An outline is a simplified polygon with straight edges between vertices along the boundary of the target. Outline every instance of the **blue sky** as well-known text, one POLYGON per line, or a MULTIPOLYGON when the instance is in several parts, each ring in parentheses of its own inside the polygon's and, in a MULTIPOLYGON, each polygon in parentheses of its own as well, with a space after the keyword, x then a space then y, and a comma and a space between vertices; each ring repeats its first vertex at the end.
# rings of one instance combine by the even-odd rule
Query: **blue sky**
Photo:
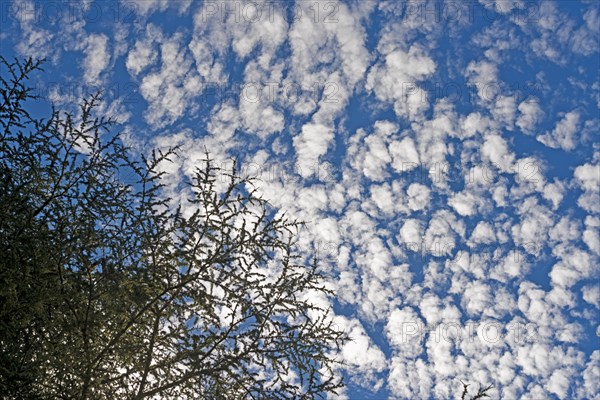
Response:
POLYGON ((336 298, 313 300, 334 309, 336 323, 356 338, 339 352, 348 386, 340 398, 355 399, 419 398, 453 398, 461 388, 459 378, 474 385, 495 384, 494 398, 600 398, 599 307, 599 213, 600 3, 593 1, 556 1, 490 0, 468 1, 214 1, 118 0, 85 2, 1 0, 2 56, 46 58, 45 73, 34 77, 40 113, 53 104, 72 111, 81 97, 102 88, 104 97, 99 111, 116 116, 125 141, 137 151, 180 144, 183 151, 176 163, 166 168, 173 197, 178 198, 181 180, 192 172, 207 148, 215 160, 224 165, 236 158, 244 173, 255 176, 261 192, 279 211, 310 222, 300 234, 299 250, 308 257, 317 251, 336 298))

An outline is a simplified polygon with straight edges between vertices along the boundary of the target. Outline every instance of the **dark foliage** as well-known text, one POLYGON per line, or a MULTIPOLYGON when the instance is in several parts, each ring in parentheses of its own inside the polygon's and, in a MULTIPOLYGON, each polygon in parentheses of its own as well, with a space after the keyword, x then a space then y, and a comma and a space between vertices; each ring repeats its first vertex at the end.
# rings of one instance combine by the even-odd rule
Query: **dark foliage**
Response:
POLYGON ((95 116, 98 96, 83 101, 78 115, 53 111, 48 119, 34 119, 27 110, 33 95, 27 84, 28 75, 41 68, 39 62, 9 62, 1 58, 0 213, 0 392, 8 398, 71 399, 131 399, 154 398, 261 399, 320 398, 342 386, 332 373, 336 363, 333 353, 347 338, 330 320, 326 311, 311 303, 308 292, 328 293, 315 264, 302 266, 292 249, 298 222, 273 217, 273 209, 252 190, 252 181, 240 178, 235 171, 219 171, 208 157, 189 184, 190 201, 175 210, 165 196, 161 165, 176 156, 176 148, 135 161, 111 129, 112 120, 95 116), (229 182, 224 192, 217 190, 216 175, 226 173, 229 182), (130 185, 119 179, 124 171, 136 178, 130 185))

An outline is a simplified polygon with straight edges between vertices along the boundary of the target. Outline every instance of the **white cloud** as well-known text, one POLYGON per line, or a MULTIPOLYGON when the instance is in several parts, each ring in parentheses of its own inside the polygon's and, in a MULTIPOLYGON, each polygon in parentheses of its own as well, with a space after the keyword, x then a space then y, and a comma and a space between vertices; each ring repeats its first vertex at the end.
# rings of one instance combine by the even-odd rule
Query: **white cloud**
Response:
POLYGON ((497 92, 495 89, 497 82, 498 69, 496 64, 487 60, 483 60, 478 62, 472 61, 466 68, 465 74, 469 81, 469 84, 476 88, 478 96, 481 101, 486 102, 493 100, 492 94, 497 92))
POLYGON ((376 378, 376 374, 383 371, 386 367, 386 359, 383 353, 372 341, 358 320, 337 316, 333 319, 337 325, 351 336, 353 340, 348 342, 342 347, 340 356, 342 360, 352 367, 349 371, 351 375, 354 379, 363 384, 372 388, 380 387, 383 382, 376 378))
POLYGON ((293 141, 297 156, 297 169, 299 174, 305 178, 314 174, 314 167, 320 157, 326 154, 329 144, 335 135, 333 131, 330 127, 320 124, 308 123, 303 126, 300 134, 294 137, 293 141))
POLYGON ((98 83, 100 74, 107 68, 110 60, 110 56, 108 48, 108 37, 103 34, 91 34, 86 39, 83 49, 85 54, 84 65, 84 78, 88 84, 93 84, 98 83))
POLYGON ((389 184, 385 184, 381 185, 373 185, 370 190, 371 190, 371 198, 375 203, 380 210, 387 214, 392 214, 396 207, 396 200, 389 184))
POLYGON ((374 134, 376 135, 370 135, 365 139, 365 143, 368 149, 365 157, 363 169, 366 177, 377 181, 381 181, 386 177, 385 170, 387 166, 391 161, 391 158, 386 144, 380 135, 374 134))
POLYGON ((487 135, 481 149, 481 152, 483 160, 491 162, 494 166, 504 172, 510 172, 513 165, 515 156, 509 151, 507 142, 498 133, 492 133, 487 135))
POLYGON ((544 185, 543 193, 543 197, 551 202, 554 210, 556 210, 560 204, 564 196, 565 186, 559 181, 558 181, 544 185))
POLYGON ((579 166, 575 169, 574 176, 577 183, 585 192, 578 198, 578 205, 588 211, 596 211, 600 210, 600 165, 587 163, 586 164, 579 166))
POLYGON ((566 288, 570 288, 582 279, 589 278, 593 275, 596 267, 592 256, 588 253, 575 247, 569 246, 558 246, 553 249, 553 254, 561 260, 554 265, 549 275, 553 283, 566 288))
POLYGON ((586 367, 582 374, 583 378, 583 385, 578 390, 578 395, 582 398, 587 398, 596 400, 600 398, 600 350, 594 350, 590 356, 590 361, 586 365, 586 367))
POLYGON ((178 6, 178 12, 182 13, 187 11, 192 3, 192 0, 179 0, 176 2, 171 2, 167 0, 121 0, 123 7, 134 12, 140 16, 147 17, 156 12, 164 12, 170 6, 178 6))
POLYGON ((586 229, 583 233, 583 240, 591 251, 595 253, 596 255, 600 255, 600 238, 598 232, 598 227, 600 227, 600 219, 596 217, 587 216, 585 220, 586 229))
POLYGON ((486 8, 491 9, 501 14, 507 14, 511 12, 515 8, 521 8, 523 5, 523 0, 516 1, 512 0, 480 0, 478 1, 486 7, 486 8))
MULTIPOLYGON (((323 250, 334 257, 321 265, 339 302, 352 309, 358 319, 336 316, 336 322, 355 338, 339 353, 352 383, 375 390, 387 384, 393 398, 452 398, 460 391, 459 377, 475 385, 495 383, 499 398, 598 397, 598 351, 586 361, 578 349, 586 318, 592 321, 600 303, 595 267, 600 253, 599 223, 599 155, 590 156, 581 143, 593 135, 596 119, 584 120, 586 103, 564 95, 570 89, 597 95, 597 83, 586 84, 586 64, 575 63, 562 88, 553 87, 555 79, 545 73, 539 55, 568 67, 569 52, 588 56, 597 53, 598 12, 592 3, 584 10, 580 27, 553 4, 540 4, 540 19, 528 24, 518 20, 532 10, 525 2, 481 0, 494 19, 467 42, 476 48, 473 60, 461 52, 439 50, 440 39, 455 38, 464 21, 439 21, 425 12, 432 3, 368 2, 296 2, 304 17, 291 22, 282 16, 277 3, 270 19, 261 0, 264 15, 257 22, 236 21, 235 14, 206 16, 195 2, 155 0, 130 3, 144 19, 155 13, 195 12, 193 29, 184 25, 163 31, 158 22, 122 28, 119 34, 85 33, 81 21, 69 29, 79 40, 66 48, 83 51, 84 82, 99 82, 109 76, 112 63, 123 63, 148 105, 146 120, 154 129, 193 122, 195 129, 166 130, 152 142, 160 147, 181 143, 182 157, 164 168, 169 177, 166 191, 176 201, 186 202, 180 186, 184 175, 190 175, 204 156, 204 145, 221 164, 234 155, 247 167, 296 162, 293 174, 279 180, 261 176, 257 190, 276 208, 309 222, 310 228, 299 236, 303 256, 323 250), (471 340, 441 342, 428 326, 465 319, 477 324, 507 321, 536 325, 538 331, 517 341, 514 330, 494 344, 485 341, 482 329, 471 340), (226 99, 207 109, 202 97, 211 83, 221 91, 242 84, 275 83, 275 97, 268 102, 226 99), (555 173, 562 167, 543 151, 520 146, 534 138, 547 146, 574 152, 580 161, 571 180, 555 173), (466 106, 435 94, 436 79, 463 81, 463 74, 477 98, 466 106), (531 75, 537 91, 524 99, 518 97, 527 89, 500 78, 531 75), (391 354, 386 356, 362 325, 384 332, 391 354), (343 159, 330 181, 315 173, 330 159, 343 159), (553 128, 541 124, 565 101, 572 111, 560 116, 553 128), (302 87, 306 91, 293 101, 281 95, 286 84, 302 87), (454 180, 439 174, 439 167, 452 163, 459 168, 454 180), (322 23, 324 7, 335 7, 338 23, 322 23), (319 92, 324 83, 333 84, 335 103, 319 92), (368 25, 376 8, 382 27, 378 32, 368 25), (539 274, 551 287, 530 283, 530 274, 539 274), (571 209, 572 194, 580 189, 579 212, 571 209), (523 70, 513 61, 514 49, 529 65, 523 70), (407 255, 418 259, 416 266, 405 264, 407 255), (413 321, 428 324, 411 331, 413 321), (532 137, 510 133, 514 129, 532 137), (320 20, 313 20, 318 7, 320 20)), ((21 48, 46 52, 47 41, 54 38, 23 16, 21 48)))
POLYGON ((401 356, 408 359, 415 358, 423 352, 423 321, 411 307, 393 310, 387 319, 386 334, 389 342, 398 352, 401 356))
POLYGON ((598 165, 585 164, 576 168, 574 176, 577 180, 581 187, 587 191, 599 191, 600 176, 599 175, 600 170, 598 165))
POLYGON ((422 225, 420 221, 415 219, 407 219, 404 223, 401 229, 400 228, 399 242, 404 244, 411 243, 415 243, 420 244, 421 242, 423 230, 422 225))
POLYGON ((475 245, 483 243, 484 244, 488 244, 494 242, 496 238, 494 231, 491 225, 484 221, 480 221, 477 225, 473 231, 470 238, 470 243, 473 243, 475 245))
POLYGON ((392 141, 389 146, 389 152, 393 159, 392 166, 398 173, 406 172, 418 167, 420 162, 418 153, 414 142, 410 137, 406 137, 400 141, 392 141))
POLYGON ((477 205, 479 202, 479 198, 474 193, 470 192, 466 192, 462 192, 456 193, 448 200, 448 205, 452 207, 459 215, 464 216, 473 216, 476 212, 477 205))
POLYGON ((16 48, 20 54, 39 58, 50 57, 58 56, 58 50, 51 43, 55 39, 56 35, 49 30, 39 27, 40 14, 41 12, 39 4, 33 1, 23 1, 18 3, 6 3, 2 12, 3 14, 4 23, 8 23, 8 21, 14 17, 18 21, 21 31, 16 48))
MULTIPOLYGON (((145 116, 148 123, 158 128, 171 124, 183 116, 186 111, 194 106, 194 99, 202 93, 202 81, 192 68, 192 60, 183 41, 181 34, 176 33, 171 37, 165 37, 160 33, 153 34, 158 42, 160 51, 160 70, 153 69, 144 75, 140 75, 140 93, 149 104, 145 116)), ((131 64, 132 72, 137 71, 139 65, 131 64)))
POLYGON ((548 390, 562 398, 563 398, 567 395, 570 384, 570 374, 568 374, 563 370, 556 370, 549 379, 548 390))
POLYGON ((535 132, 535 128, 541 120, 543 118, 544 114, 539 104, 539 100, 535 99, 527 99, 520 103, 518 107, 519 113, 520 113, 517 119, 516 124, 523 132, 527 134, 531 134, 535 132))
POLYGON ((385 61, 372 67, 367 77, 366 89, 374 92, 379 100, 393 102, 395 113, 400 117, 415 119, 420 118, 421 113, 430 106, 424 91, 419 88, 418 83, 435 72, 435 63, 427 54, 425 50, 417 46, 412 46, 406 51, 398 49, 383 56, 385 61))
POLYGON ((420 358, 412 362, 407 362, 405 358, 401 357, 392 357, 388 382, 390 388, 394 394, 400 398, 431 398, 431 391, 435 377, 431 369, 429 364, 420 358))
POLYGON ((463 306, 470 316, 486 314, 484 311, 489 310, 492 305, 493 296, 489 286, 479 282, 473 282, 468 284, 466 288, 464 289, 463 306))
POLYGON ((537 136, 537 140, 550 147, 555 148, 561 148, 566 151, 573 150, 576 145, 576 140, 575 135, 579 129, 580 113, 573 111, 566 114, 563 119, 558 122, 553 130, 537 136))
POLYGON ((495 99, 495 103, 491 111, 492 115, 496 121, 500 121, 505 125, 508 130, 512 130, 515 121, 516 115, 516 101, 515 96, 499 96, 495 99))
MULTIPOLYGON (((135 76, 137 75, 150 65, 154 64, 158 57, 158 54, 153 44, 153 39, 149 33, 150 37, 145 39, 137 40, 133 49, 130 50, 127 56, 126 62, 126 66, 129 72, 135 76)), ((147 28, 147 32, 151 33, 152 27, 150 24, 147 28)))
POLYGON ((426 186, 419 183, 413 183, 407 188, 408 204, 409 208, 414 211, 423 209, 428 207, 430 199, 430 189, 426 186))
POLYGON ((490 122, 488 118, 483 116, 477 112, 473 112, 462 118, 461 123, 461 127, 460 132, 462 132, 462 138, 471 137, 478 133, 480 134, 485 132, 488 130, 490 122))

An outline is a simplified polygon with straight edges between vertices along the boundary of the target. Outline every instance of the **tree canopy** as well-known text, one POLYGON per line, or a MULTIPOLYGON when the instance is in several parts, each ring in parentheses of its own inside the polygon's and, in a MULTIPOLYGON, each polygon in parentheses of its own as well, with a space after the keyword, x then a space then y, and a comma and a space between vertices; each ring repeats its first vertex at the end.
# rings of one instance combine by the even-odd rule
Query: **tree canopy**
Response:
POLYGON ((177 398, 237 399, 319 398, 335 392, 343 384, 334 373, 337 361, 334 353, 348 338, 333 322, 326 309, 313 302, 311 295, 330 295, 315 262, 305 266, 294 250, 294 233, 301 223, 278 215, 254 190, 251 179, 241 178, 235 169, 223 172, 211 162, 209 154, 188 183, 189 201, 175 208, 165 194, 161 165, 176 156, 178 149, 156 150, 146 156, 133 157, 120 138, 110 117, 96 115, 99 96, 84 99, 77 114, 53 110, 48 118, 37 119, 27 110, 35 95, 27 84, 29 75, 41 69, 41 63, 30 60, 10 62, 1 57, 0 94, 0 370, 0 391, 10 398, 108 399, 177 398), (215 180, 220 173, 228 177, 226 191, 218 190, 215 180), (128 183, 121 179, 124 170, 136 179, 128 183))
MULTIPOLYGON (((0 393, 8 399, 243 399, 323 399, 344 386, 335 369, 342 364, 335 356, 349 337, 334 324, 328 310, 312 299, 334 294, 326 287, 316 259, 306 266, 294 245, 300 222, 281 216, 255 190, 252 178, 241 177, 236 168, 223 170, 210 160, 209 152, 183 190, 190 199, 175 205, 167 195, 163 165, 178 155, 178 148, 158 149, 136 158, 122 142, 111 118, 97 114, 99 94, 83 100, 77 114, 52 110, 48 118, 36 118, 27 110, 36 97, 28 83, 30 74, 42 70, 40 61, 8 61, 0 56, 0 393), (218 182, 223 176, 227 179, 224 190, 218 182)), ((471 399, 488 398, 492 385, 480 388, 471 399)), ((467 399, 469 385, 463 383, 461 399, 467 399)))

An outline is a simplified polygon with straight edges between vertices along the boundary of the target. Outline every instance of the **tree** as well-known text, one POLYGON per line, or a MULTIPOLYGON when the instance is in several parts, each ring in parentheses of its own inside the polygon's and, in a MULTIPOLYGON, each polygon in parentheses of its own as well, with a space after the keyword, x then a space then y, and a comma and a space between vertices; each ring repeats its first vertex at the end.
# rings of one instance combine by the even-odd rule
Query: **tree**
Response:
POLYGON ((35 96, 26 84, 30 74, 41 69, 40 62, 0 59, 1 126, 0 149, 0 391, 10 398, 110 399, 175 398, 238 399, 318 398, 334 392, 343 384, 334 376, 335 352, 348 339, 323 309, 310 300, 310 294, 333 294, 326 289, 315 261, 304 266, 292 248, 299 223, 280 216, 254 190, 251 179, 241 179, 235 168, 224 172, 215 167, 208 156, 188 183, 189 201, 174 208, 166 196, 161 166, 174 158, 178 149, 156 150, 146 158, 135 159, 112 130, 113 120, 95 116, 98 95, 82 101, 79 116, 53 110, 48 119, 35 119, 28 111, 28 104, 35 96), (217 190, 217 174, 226 174, 228 181, 226 191, 217 190), (120 179, 124 170, 136 177, 134 184, 120 179))
MULTIPOLYGON (((476 400, 484 398, 489 396, 488 392, 495 386, 491 385, 490 385, 486 387, 480 387, 477 392, 471 398, 471 400, 476 400)), ((469 384, 464 383, 461 379, 461 382, 463 386, 463 391, 461 395, 461 400, 466 400, 467 398, 468 392, 468 388, 469 384)))

